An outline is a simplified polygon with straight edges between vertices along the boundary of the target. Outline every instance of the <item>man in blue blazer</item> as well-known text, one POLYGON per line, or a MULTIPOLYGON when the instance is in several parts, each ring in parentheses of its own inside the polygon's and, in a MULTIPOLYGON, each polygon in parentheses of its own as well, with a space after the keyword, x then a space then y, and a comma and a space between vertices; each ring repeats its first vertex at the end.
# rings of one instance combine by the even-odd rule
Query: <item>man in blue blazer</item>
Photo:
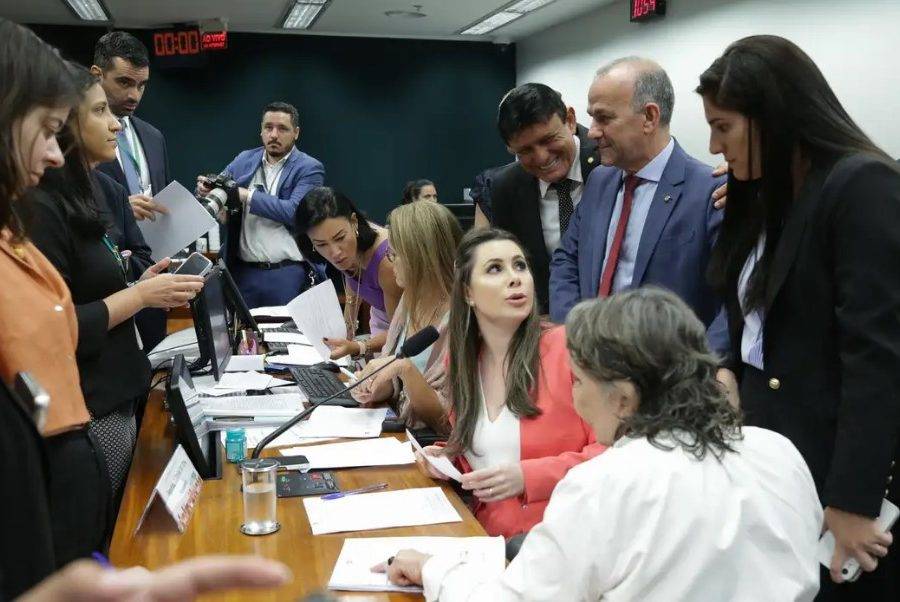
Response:
MULTIPOLYGON (((323 185, 325 171, 321 162, 296 148, 300 132, 298 111, 291 104, 274 102, 265 107, 262 119, 261 138, 264 146, 241 152, 225 169, 238 184, 243 213, 236 219, 229 219, 221 253, 249 307, 284 305, 308 287, 315 266, 305 261, 293 237, 293 220, 297 207, 312 188, 323 185)), ((199 176, 197 193, 206 194, 210 190, 203 176, 199 176)))
POLYGON ((724 314, 718 318, 722 304, 706 283, 706 268, 722 216, 712 203, 712 194, 725 180, 712 175, 713 169, 689 156, 671 136, 668 128, 675 100, 672 85, 665 71, 653 61, 632 57, 616 60, 598 71, 589 92, 588 111, 593 119, 588 135, 597 141, 602 165, 591 173, 579 204, 561 244, 552 258, 550 281, 550 307, 552 320, 562 323, 570 309, 580 301, 647 284, 665 287, 680 295, 708 327, 717 319, 709 334, 714 349, 723 352, 729 349, 724 314))

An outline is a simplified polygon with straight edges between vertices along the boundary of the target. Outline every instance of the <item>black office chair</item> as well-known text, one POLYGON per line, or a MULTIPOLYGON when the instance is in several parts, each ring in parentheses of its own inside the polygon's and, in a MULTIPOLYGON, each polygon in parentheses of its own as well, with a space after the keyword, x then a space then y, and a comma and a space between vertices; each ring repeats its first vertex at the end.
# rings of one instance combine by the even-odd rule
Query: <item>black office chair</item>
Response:
POLYGON ((522 534, 515 535, 507 539, 505 547, 506 559, 511 562, 518 554, 528 533, 520 533, 522 534))

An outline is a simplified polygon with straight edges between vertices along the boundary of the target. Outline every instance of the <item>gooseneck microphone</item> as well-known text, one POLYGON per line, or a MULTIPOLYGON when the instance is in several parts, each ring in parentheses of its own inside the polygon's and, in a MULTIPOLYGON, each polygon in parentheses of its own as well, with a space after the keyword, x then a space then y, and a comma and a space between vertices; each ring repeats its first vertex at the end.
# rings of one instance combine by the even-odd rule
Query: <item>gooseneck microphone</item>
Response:
POLYGON ((257 459, 263 450, 269 443, 308 416, 319 406, 358 386, 375 375, 398 359, 412 357, 420 354, 437 341, 439 334, 435 326, 427 326, 410 337, 403 343, 399 351, 394 358, 370 374, 343 390, 331 396, 313 403, 300 413, 290 419, 260 441, 251 455, 251 459, 257 459))

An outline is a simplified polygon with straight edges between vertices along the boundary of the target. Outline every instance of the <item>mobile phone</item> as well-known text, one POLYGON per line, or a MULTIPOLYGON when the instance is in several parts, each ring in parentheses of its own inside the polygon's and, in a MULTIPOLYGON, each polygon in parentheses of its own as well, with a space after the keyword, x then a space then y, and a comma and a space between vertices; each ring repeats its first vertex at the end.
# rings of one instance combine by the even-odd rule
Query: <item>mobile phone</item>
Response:
POLYGON ((200 253, 194 252, 173 272, 174 274, 185 275, 190 275, 205 276, 212 269, 213 264, 210 260, 200 253))
POLYGON ((38 431, 42 431, 45 423, 50 401, 50 396, 32 376, 27 372, 16 373, 14 385, 16 393, 31 414, 38 431))
MULTIPOLYGON (((900 509, 887 499, 883 499, 879 515, 876 520, 877 527, 883 532, 890 531, 900 515, 900 509)), ((829 569, 834 550, 835 540, 833 535, 829 529, 824 533, 819 542, 817 553, 819 563, 829 569)), ((845 561, 841 571, 842 576, 846 582, 852 582, 858 579, 862 571, 858 562, 853 556, 845 561)))

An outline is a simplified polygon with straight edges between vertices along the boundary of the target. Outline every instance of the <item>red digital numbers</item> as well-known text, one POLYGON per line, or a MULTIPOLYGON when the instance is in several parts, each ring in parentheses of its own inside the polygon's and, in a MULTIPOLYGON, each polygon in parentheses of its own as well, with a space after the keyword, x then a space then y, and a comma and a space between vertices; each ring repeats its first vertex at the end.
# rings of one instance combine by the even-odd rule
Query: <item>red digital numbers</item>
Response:
POLYGON ((631 18, 632 20, 641 18, 650 15, 655 14, 657 8, 657 4, 656 0, 632 0, 631 6, 632 4, 631 18))
POLYGON ((168 56, 174 56, 195 55, 201 52, 200 36, 198 30, 183 30, 179 31, 171 31, 154 33, 153 38, 154 53, 157 57, 168 56))

